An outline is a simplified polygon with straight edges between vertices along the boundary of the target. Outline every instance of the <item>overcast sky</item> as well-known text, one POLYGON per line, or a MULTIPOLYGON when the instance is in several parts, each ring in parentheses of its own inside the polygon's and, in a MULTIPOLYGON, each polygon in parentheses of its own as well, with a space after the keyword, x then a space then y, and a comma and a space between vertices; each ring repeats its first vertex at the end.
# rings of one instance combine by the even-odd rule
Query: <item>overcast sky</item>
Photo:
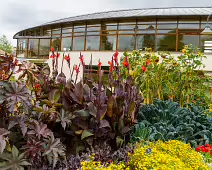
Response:
POLYGON ((62 18, 84 14, 113 10, 123 9, 144 8, 174 7, 205 7, 212 6, 212 0, 103 0, 105 1, 99 0, 0 0, 0 35, 5 34, 9 40, 14 45, 16 45, 16 40, 13 40, 13 35, 20 30, 35 26, 50 21, 62 18))

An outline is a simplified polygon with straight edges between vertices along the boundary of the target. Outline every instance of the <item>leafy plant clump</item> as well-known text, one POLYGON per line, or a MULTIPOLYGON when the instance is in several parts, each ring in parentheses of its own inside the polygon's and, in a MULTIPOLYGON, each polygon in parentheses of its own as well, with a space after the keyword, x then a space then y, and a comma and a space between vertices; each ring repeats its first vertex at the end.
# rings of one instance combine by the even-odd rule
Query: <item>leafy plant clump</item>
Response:
POLYGON ((127 70, 124 66, 126 65, 126 58, 129 66, 129 73, 135 80, 137 86, 142 92, 144 96, 145 103, 149 104, 152 103, 154 98, 157 98, 161 100, 166 100, 171 99, 174 101, 179 102, 182 107, 186 106, 187 104, 192 103, 200 105, 208 109, 211 101, 210 94, 210 88, 212 80, 210 76, 203 71, 204 65, 202 61, 206 57, 199 49, 192 45, 185 45, 183 49, 181 54, 177 57, 172 56, 170 53, 160 52, 157 54, 153 53, 151 49, 147 48, 145 52, 139 51, 134 51, 130 53, 125 53, 125 57, 123 59, 123 73, 127 70))
POLYGON ((99 169, 111 170, 109 169, 119 170, 124 169, 128 170, 139 169, 177 169, 181 170, 188 169, 188 170, 197 169, 195 170, 201 169, 208 170, 208 166, 205 163, 201 155, 191 148, 190 145, 176 140, 172 140, 167 142, 157 141, 156 143, 152 142, 147 143, 141 142, 137 143, 133 153, 129 154, 130 159, 128 163, 123 162, 115 163, 112 162, 105 165, 101 164, 101 162, 95 161, 91 156, 91 159, 86 161, 81 162, 83 170, 94 169, 101 170, 99 169))
POLYGON ((140 140, 149 140, 154 141, 160 140, 164 141, 173 140, 178 140, 183 141, 187 143, 191 143, 192 146, 195 147, 198 145, 202 145, 210 142, 212 136, 211 131, 212 133, 212 126, 208 119, 203 110, 199 109, 199 107, 193 105, 193 104, 188 107, 190 108, 181 108, 179 104, 170 100, 168 101, 163 101, 155 99, 152 105, 146 105, 141 108, 139 112, 138 119, 138 125, 136 125, 134 131, 131 136, 131 140, 134 142, 140 140))
MULTIPOLYGON (((138 93, 131 76, 128 76, 126 80, 122 78, 118 61, 118 51, 113 55, 111 61, 110 72, 107 85, 104 85, 102 79, 103 71, 101 68, 101 62, 99 62, 98 67, 97 82, 94 81, 90 70, 87 78, 82 81, 78 81, 79 67, 85 68, 85 63, 82 53, 79 58, 80 65, 71 67, 70 57, 56 52, 52 48, 52 53, 51 57, 53 70, 51 75, 49 66, 40 68, 34 64, 27 61, 21 62, 15 59, 11 56, 4 57, 0 57, 0 66, 1 70, 0 75, 0 107, 1 111, 0 138, 0 154, 11 153, 11 146, 15 146, 19 152, 24 153, 24 159, 28 160, 29 164, 21 164, 22 157, 19 161, 20 165, 35 167, 38 169, 46 166, 46 160, 52 168, 57 167, 58 161, 62 158, 66 160, 66 153, 79 154, 87 148, 91 148, 102 141, 108 142, 111 146, 112 150, 120 147, 129 141, 131 127, 135 124, 139 106, 142 100, 142 96, 138 93), (68 65, 71 79, 68 80, 63 72, 58 70, 58 58, 62 57, 62 63, 68 65), (14 75, 19 75, 18 80, 14 79, 14 75)), ((10 168, 9 162, 6 163, 6 168, 10 168)))

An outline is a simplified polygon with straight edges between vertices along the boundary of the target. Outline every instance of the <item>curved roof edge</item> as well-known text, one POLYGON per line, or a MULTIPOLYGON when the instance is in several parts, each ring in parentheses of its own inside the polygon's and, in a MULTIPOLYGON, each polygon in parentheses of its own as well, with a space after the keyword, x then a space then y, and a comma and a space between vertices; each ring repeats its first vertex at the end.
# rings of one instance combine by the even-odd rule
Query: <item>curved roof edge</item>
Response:
POLYGON ((13 38, 17 38, 19 37, 17 35, 21 32, 26 30, 44 26, 48 26, 56 24, 61 24, 71 22, 81 21, 96 20, 116 19, 119 18, 135 17, 139 17, 168 16, 207 16, 211 14, 212 14, 212 7, 172 7, 168 8, 163 7, 165 8, 149 8, 133 9, 115 10, 111 11, 99 12, 88 14, 81 15, 70 17, 60 19, 52 21, 33 27, 22 30, 16 33, 13 37, 13 38))

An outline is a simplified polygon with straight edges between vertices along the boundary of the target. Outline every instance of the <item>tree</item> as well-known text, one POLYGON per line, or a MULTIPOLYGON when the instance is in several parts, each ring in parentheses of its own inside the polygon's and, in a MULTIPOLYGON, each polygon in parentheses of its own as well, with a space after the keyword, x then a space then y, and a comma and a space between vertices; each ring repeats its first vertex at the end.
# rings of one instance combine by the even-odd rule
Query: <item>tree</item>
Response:
POLYGON ((0 39, 0 50, 4 50, 3 51, 10 54, 11 52, 12 54, 13 48, 12 44, 8 41, 5 35, 3 35, 0 39))

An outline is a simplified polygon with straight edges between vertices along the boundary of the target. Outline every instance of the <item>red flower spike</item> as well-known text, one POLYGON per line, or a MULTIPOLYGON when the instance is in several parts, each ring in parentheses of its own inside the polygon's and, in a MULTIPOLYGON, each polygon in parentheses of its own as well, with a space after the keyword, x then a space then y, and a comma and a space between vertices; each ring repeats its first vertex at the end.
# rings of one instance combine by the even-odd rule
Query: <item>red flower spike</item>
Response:
POLYGON ((80 68, 76 65, 74 69, 78 75, 79 71, 80 73, 79 69, 80 68))
POLYGON ((58 53, 57 56, 58 59, 60 57, 60 53, 58 53))
POLYGON ((140 68, 144 71, 142 72, 146 72, 146 68, 147 67, 143 66, 140 68))
POLYGON ((70 60, 69 54, 67 57, 67 55, 63 58, 67 61, 71 61, 70 60))
POLYGON ((84 60, 84 56, 83 55, 82 56, 80 52, 80 58, 79 58, 82 65, 85 66, 84 60))
POLYGON ((114 54, 114 57, 113 59, 117 65, 118 62, 118 58, 119 52, 117 50, 114 54))
POLYGON ((40 84, 36 84, 35 86, 36 88, 40 88, 42 86, 40 84))
POLYGON ((99 62, 98 65, 98 67, 101 67, 102 66, 102 62, 99 62))
POLYGON ((112 73, 114 69, 113 60, 111 61, 113 62, 109 61, 108 60, 108 64, 110 65, 110 72, 112 73))
POLYGON ((129 64, 127 60, 127 57, 125 57, 124 62, 122 64, 126 67, 128 68, 129 66, 129 64))
POLYGON ((51 47, 51 52, 54 52, 55 51, 54 47, 51 47))

